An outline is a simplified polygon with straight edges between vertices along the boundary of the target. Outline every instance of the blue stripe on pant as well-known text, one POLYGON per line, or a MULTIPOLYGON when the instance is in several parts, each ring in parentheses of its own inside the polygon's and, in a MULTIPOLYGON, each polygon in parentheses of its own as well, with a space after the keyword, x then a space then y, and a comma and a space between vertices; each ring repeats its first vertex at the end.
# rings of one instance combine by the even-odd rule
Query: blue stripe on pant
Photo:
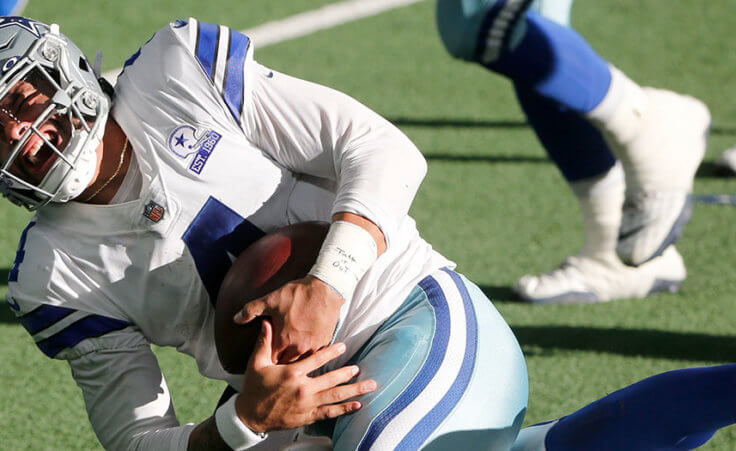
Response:
POLYGON ((376 332, 350 362, 360 365, 362 379, 373 378, 378 382, 379 390, 360 399, 364 406, 358 413, 337 420, 333 436, 334 449, 445 449, 464 445, 470 449, 509 449, 520 428, 526 408, 528 391, 526 369, 521 351, 510 329, 480 289, 461 276, 449 270, 437 271, 420 282, 400 307, 376 332))

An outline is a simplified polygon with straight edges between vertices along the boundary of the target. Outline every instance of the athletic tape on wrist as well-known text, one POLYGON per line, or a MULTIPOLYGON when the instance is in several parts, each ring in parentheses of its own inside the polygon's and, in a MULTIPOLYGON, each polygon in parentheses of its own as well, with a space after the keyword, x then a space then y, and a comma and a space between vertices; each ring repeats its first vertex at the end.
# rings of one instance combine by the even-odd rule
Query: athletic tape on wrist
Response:
POLYGON ((329 285, 342 296, 345 301, 350 300, 357 285, 360 280, 377 258, 377 245, 371 234, 362 227, 347 221, 335 221, 330 227, 316 261, 309 274, 320 279, 329 285))
POLYGON ((227 445, 236 451, 244 450, 253 446, 264 440, 268 435, 264 433, 257 433, 248 428, 241 420, 237 414, 235 406, 235 400, 239 394, 235 394, 226 402, 216 409, 215 420, 218 432, 227 445))

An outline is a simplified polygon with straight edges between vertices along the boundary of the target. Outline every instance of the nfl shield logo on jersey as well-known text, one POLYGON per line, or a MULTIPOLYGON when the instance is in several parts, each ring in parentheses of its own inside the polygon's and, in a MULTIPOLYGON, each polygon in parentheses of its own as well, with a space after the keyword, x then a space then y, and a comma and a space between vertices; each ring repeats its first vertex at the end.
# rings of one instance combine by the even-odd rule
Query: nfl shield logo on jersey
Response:
POLYGON ((158 223, 164 217, 165 211, 164 207, 160 205, 153 201, 150 201, 144 208, 143 216, 145 217, 154 223, 158 223))
POLYGON ((189 125, 183 125, 178 127, 169 135, 168 144, 169 149, 177 156, 186 161, 189 170, 199 175, 202 171, 206 163, 222 136, 222 135, 213 130, 207 130, 200 133, 193 127, 189 125))

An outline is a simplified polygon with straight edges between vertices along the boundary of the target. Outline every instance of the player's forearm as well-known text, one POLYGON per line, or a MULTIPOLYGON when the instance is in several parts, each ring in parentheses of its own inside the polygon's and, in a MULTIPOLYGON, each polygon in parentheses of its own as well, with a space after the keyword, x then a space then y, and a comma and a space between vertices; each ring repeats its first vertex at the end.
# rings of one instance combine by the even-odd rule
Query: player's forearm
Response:
MULTIPOLYGON (((337 327, 340 311, 344 304, 351 301, 356 288, 365 274, 386 249, 386 238, 382 231, 374 222, 363 216, 353 213, 343 212, 333 214, 332 223, 315 262, 307 275, 314 278, 309 280, 310 287, 322 284, 331 288, 336 296, 318 296, 319 301, 318 305, 325 311, 314 318, 321 322, 323 318, 333 318, 335 322, 329 326, 333 328, 337 327)), ((318 292, 318 288, 312 290, 318 292)))
POLYGON ((382 231, 375 223, 364 217, 356 214, 344 212, 338 212, 333 215, 332 220, 333 222, 338 221, 345 221, 350 222, 359 226, 366 230, 372 237, 376 243, 377 247, 377 255, 380 256, 386 249, 386 242, 385 237, 382 231))
POLYGON ((363 137, 363 141, 338 159, 341 163, 336 196, 332 213, 352 212, 366 218, 379 227, 384 235, 386 246, 390 247, 393 235, 397 231, 408 212, 427 171, 426 161, 414 145, 402 134, 389 124, 376 124, 373 128, 374 139, 363 137))

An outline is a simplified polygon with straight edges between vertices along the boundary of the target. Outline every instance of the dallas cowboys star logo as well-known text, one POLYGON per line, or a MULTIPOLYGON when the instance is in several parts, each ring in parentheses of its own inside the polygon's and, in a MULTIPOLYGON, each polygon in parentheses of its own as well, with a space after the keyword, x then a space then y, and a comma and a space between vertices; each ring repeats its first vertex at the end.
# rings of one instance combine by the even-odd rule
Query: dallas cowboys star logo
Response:
POLYGON ((176 145, 184 147, 184 144, 187 140, 182 133, 179 137, 176 138, 176 145))
POLYGON ((40 38, 42 33, 46 27, 42 24, 31 19, 25 18, 26 17, 12 16, 4 17, 0 16, 0 29, 10 26, 18 26, 26 30, 38 38, 40 38))

